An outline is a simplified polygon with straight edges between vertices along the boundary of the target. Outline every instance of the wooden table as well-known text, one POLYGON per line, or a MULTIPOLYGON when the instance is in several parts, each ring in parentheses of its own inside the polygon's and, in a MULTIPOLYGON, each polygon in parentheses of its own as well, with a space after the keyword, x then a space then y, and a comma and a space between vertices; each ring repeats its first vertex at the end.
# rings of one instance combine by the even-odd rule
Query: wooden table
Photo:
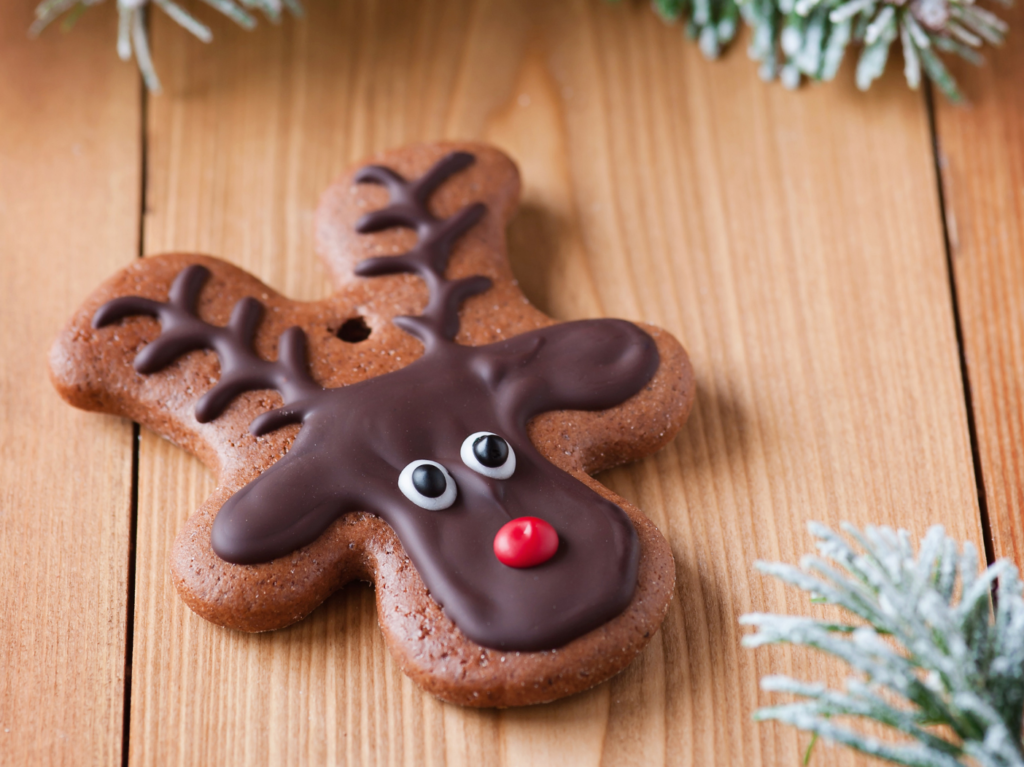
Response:
MULTIPOLYGON (((308 19, 246 33, 208 12, 217 42, 205 47, 158 14, 151 25, 164 96, 145 95, 135 69, 114 57, 115 22, 110 3, 86 13, 72 33, 25 39, 34 0, 0 6, 0 762, 4 764, 573 764, 797 765, 808 738, 786 727, 750 723, 764 673, 841 681, 843 669, 809 653, 742 650, 737 616, 751 610, 807 612, 806 601, 754 572, 755 558, 794 562, 812 547, 805 520, 899 525, 919 535, 934 522, 1000 556, 1024 558, 1024 49, 1014 38, 981 69, 954 67, 974 105, 960 109, 904 88, 898 65, 866 95, 855 91, 849 66, 833 84, 790 91, 759 81, 740 44, 714 64, 640 3, 308 0, 308 19), (684 340, 698 375, 698 403, 685 431, 659 455, 601 478, 644 509, 667 536, 676 555, 678 588, 666 622, 645 653, 615 680, 559 704, 505 712, 461 710, 423 695, 401 674, 381 643, 370 588, 349 587, 292 629, 252 637, 211 626, 182 606, 169 580, 166 557, 172 537, 213 485, 198 461, 129 422, 75 411, 61 402, 47 383, 46 352, 55 332, 94 285, 135 258, 172 249, 206 251, 232 260, 292 297, 325 296, 328 280, 313 254, 312 214, 322 189, 352 161, 381 148, 437 137, 482 138, 514 155, 526 178, 523 209, 509 231, 514 268, 531 300, 558 319, 619 315, 662 325, 684 340)), ((848 752, 825 748, 816 764, 862 764, 848 752)), ((1016 37, 1024 30, 1024 4, 1008 14, 1016 37)))

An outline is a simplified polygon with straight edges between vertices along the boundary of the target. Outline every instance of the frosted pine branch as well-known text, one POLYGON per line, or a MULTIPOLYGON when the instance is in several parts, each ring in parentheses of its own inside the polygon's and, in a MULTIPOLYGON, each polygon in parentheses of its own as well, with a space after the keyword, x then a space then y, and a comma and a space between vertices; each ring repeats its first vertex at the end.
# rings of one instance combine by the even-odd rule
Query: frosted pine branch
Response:
MULTIPOLYGON (((134 56, 147 87, 154 92, 160 91, 160 82, 151 59, 146 14, 153 4, 178 24, 203 42, 209 43, 212 39, 212 31, 191 13, 174 0, 115 0, 119 19, 118 28, 117 51, 121 59, 127 61, 134 56)), ((299 0, 202 0, 206 4, 248 30, 256 26, 256 19, 249 11, 261 11, 271 22, 278 23, 285 9, 300 17, 303 11, 299 0)), ((29 30, 30 36, 36 36, 57 19, 66 14, 70 25, 86 7, 101 4, 105 0, 43 0, 36 8, 36 18, 29 30)))
POLYGON ((826 739, 895 763, 917 767, 1024 767, 1022 732, 1024 721, 1024 591, 1015 566, 1003 559, 979 573, 978 553, 969 541, 961 548, 937 526, 928 531, 915 554, 907 531, 868 527, 864 532, 844 524, 848 539, 817 523, 808 525, 821 556, 804 556, 799 567, 759 561, 758 569, 808 593, 816 601, 842 608, 853 620, 849 622, 770 614, 744 614, 739 622, 759 629, 743 638, 745 647, 784 643, 812 648, 844 660, 854 672, 841 691, 780 676, 762 678, 762 690, 796 696, 800 700, 758 710, 755 719, 782 721, 826 739), (854 717, 875 721, 903 735, 898 742, 882 741, 835 722, 835 717, 854 717))
MULTIPOLYGON (((954 102, 962 97, 941 56, 949 53, 979 64, 982 60, 979 50, 984 44, 1001 45, 1008 30, 1007 24, 972 0, 653 0, 654 9, 667 21, 684 20, 688 35, 698 40, 701 51, 714 58, 736 37, 738 16, 753 28, 749 55, 760 64, 760 75, 767 80, 779 78, 786 87, 796 87, 804 77, 826 81, 833 79, 851 46, 859 48, 855 78, 859 88, 865 90, 884 72, 889 60, 892 45, 898 40, 904 55, 904 74, 909 87, 917 89, 924 73, 954 102)), ((1008 6, 1011 0, 996 0, 1008 6)))

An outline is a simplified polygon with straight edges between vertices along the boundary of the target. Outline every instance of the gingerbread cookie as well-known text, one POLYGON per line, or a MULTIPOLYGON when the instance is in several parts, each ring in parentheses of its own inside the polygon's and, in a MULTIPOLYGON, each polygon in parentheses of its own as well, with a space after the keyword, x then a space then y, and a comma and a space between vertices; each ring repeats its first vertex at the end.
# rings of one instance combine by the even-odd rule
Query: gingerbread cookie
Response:
POLYGON ((318 215, 318 242, 338 291, 325 301, 291 302, 232 265, 206 256, 175 254, 139 260, 93 293, 59 337, 50 355, 53 384, 72 405, 133 418, 199 456, 218 477, 218 489, 187 522, 170 552, 173 581, 190 609, 214 623, 245 631, 266 631, 299 621, 336 590, 355 578, 375 583, 380 626, 393 656, 417 683, 442 699, 469 706, 516 706, 548 701, 591 687, 621 670, 642 649, 663 620, 674 586, 674 560, 660 532, 637 510, 588 475, 648 455, 667 443, 681 427, 693 402, 694 382, 685 352, 671 336, 656 328, 610 319, 555 323, 527 304, 508 266, 503 233, 520 191, 517 169, 505 155, 484 145, 429 144, 391 152, 343 179, 324 196, 318 215))

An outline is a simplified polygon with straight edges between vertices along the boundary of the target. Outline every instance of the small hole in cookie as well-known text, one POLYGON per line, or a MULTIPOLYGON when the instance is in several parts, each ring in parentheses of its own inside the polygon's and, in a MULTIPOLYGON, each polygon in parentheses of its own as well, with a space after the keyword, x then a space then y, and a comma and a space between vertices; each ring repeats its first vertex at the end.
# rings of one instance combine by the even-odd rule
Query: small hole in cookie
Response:
POLYGON ((363 317, 358 316, 348 320, 342 324, 337 333, 338 338, 348 343, 358 343, 367 339, 371 334, 371 329, 367 324, 363 317))

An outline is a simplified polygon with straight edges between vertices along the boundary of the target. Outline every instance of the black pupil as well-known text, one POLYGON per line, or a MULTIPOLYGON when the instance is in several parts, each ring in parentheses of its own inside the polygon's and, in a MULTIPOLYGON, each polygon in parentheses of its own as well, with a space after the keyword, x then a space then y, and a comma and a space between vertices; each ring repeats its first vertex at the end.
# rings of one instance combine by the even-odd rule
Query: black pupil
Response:
POLYGON ((509 451, 507 441, 493 434, 479 437, 473 444, 473 450, 474 454, 481 464, 489 468, 497 468, 504 465, 508 457, 509 451))
POLYGON ((437 498, 445 492, 447 485, 445 474, 437 467, 427 463, 416 468, 412 474, 412 483, 418 492, 429 498, 437 498))

